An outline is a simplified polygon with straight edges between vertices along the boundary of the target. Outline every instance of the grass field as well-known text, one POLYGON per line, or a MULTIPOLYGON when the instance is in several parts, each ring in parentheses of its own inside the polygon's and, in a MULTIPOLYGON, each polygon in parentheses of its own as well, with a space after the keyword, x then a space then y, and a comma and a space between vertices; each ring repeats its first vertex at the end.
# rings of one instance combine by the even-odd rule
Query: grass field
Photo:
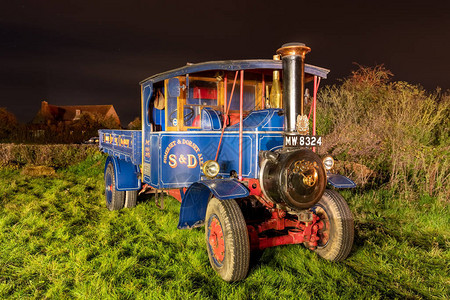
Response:
POLYGON ((205 246, 203 228, 191 230, 177 230, 179 202, 167 196, 164 210, 158 209, 151 197, 139 198, 137 208, 111 212, 105 209, 103 191, 103 170, 104 156, 96 154, 79 164, 56 172, 54 177, 22 177, 20 169, 0 168, 0 298, 24 298, 141 299, 275 299, 284 298, 307 299, 329 299, 430 298, 441 299, 450 298, 450 215, 448 203, 424 196, 415 201, 407 201, 386 190, 358 190, 342 192, 355 216, 356 236, 352 253, 348 259, 340 263, 327 262, 298 244, 266 249, 259 260, 253 263, 247 278, 241 282, 229 284, 222 281, 210 268, 205 246))

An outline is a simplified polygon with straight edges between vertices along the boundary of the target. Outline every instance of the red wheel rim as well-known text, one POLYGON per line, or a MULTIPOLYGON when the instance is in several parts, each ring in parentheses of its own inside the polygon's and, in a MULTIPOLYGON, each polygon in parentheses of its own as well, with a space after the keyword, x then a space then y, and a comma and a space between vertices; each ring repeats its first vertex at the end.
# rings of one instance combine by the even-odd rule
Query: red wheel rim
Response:
POLYGON ((320 238, 318 242, 318 246, 321 247, 325 246, 328 242, 330 237, 330 221, 328 216, 325 210, 321 207, 317 207, 315 212, 316 214, 320 219, 320 221, 323 225, 321 229, 319 229, 317 234, 319 238, 320 238))
POLYGON ((224 259, 225 253, 225 246, 223 233, 222 228, 220 222, 217 217, 215 215, 211 217, 208 230, 209 230, 209 235, 208 242, 212 253, 217 262, 222 263, 224 259))

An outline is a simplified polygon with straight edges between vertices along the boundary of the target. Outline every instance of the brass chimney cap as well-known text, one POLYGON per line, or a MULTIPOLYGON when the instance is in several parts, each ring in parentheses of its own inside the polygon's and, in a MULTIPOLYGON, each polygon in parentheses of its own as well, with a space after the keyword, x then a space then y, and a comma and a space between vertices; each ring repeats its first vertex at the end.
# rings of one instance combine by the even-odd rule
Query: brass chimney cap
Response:
POLYGON ((286 56, 295 55, 302 56, 302 58, 304 58, 306 54, 310 52, 311 48, 307 46, 303 43, 294 42, 292 43, 283 44, 281 48, 278 49, 276 53, 281 55, 282 56, 286 56))

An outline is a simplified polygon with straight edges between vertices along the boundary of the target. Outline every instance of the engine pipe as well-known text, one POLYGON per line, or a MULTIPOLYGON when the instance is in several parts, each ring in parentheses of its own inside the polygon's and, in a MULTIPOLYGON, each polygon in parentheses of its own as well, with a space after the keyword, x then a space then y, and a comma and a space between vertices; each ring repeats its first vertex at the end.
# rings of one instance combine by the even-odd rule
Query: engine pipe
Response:
POLYGON ((277 54, 282 55, 283 75, 283 107, 285 114, 285 134, 296 134, 296 120, 298 114, 303 115, 304 111, 303 97, 304 93, 304 62, 305 56, 311 49, 302 43, 287 43, 277 50, 277 54), (298 104, 300 104, 300 109, 299 111, 298 104))
POLYGON ((243 101, 244 81, 244 70, 240 70, 240 103, 239 124, 239 158, 238 165, 239 163, 238 169, 239 167, 238 179, 241 180, 243 179, 242 174, 243 151, 243 101))
MULTIPOLYGON (((314 76, 314 84, 313 99, 313 103, 312 107, 314 108, 313 117, 313 130, 312 134, 315 135, 316 133, 316 112, 317 94, 320 83, 321 78, 317 76, 314 76)), ((316 147, 313 147, 313 152, 316 152, 316 147)))

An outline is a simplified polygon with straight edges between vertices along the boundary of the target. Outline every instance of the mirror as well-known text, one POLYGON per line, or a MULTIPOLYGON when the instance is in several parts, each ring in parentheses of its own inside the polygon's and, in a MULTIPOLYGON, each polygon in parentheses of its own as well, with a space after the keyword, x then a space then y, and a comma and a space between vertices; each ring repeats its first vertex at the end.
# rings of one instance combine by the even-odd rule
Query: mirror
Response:
POLYGON ((180 93, 180 82, 178 78, 170 78, 168 82, 168 89, 169 97, 179 97, 180 93))

